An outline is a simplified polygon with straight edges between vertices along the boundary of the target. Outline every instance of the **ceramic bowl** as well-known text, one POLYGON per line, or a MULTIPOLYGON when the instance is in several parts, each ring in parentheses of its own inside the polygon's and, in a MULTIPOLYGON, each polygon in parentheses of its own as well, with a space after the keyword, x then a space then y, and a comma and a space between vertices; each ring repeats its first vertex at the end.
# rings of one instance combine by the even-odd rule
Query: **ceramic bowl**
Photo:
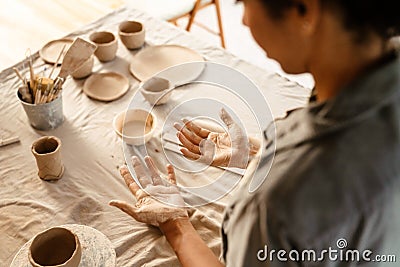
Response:
POLYGON ((123 44, 129 49, 137 49, 143 46, 145 39, 145 30, 143 24, 139 22, 135 21, 123 21, 119 26, 119 36, 123 44))
POLYGON ((35 236, 30 246, 28 255, 30 263, 35 267, 49 266, 66 267, 78 267, 81 259, 81 253, 82 255, 81 246, 78 237, 68 229, 60 227, 54 227, 42 232, 35 236))
POLYGON ((158 105, 165 104, 169 99, 172 93, 172 86, 169 80, 159 77, 153 77, 148 80, 142 83, 141 82, 140 89, 139 89, 141 93, 148 102, 153 105, 158 105))
POLYGON ((118 47, 117 39, 115 37, 113 33, 105 31, 100 31, 102 32, 95 32, 91 34, 89 38, 90 40, 91 41, 97 45, 97 47, 94 54, 100 61, 105 62, 113 60, 116 56, 116 54, 118 47))
POLYGON ((73 78, 78 79, 86 78, 88 76, 92 73, 92 69, 94 65, 94 56, 91 56, 87 61, 82 64, 79 68, 74 71, 71 75, 73 78))
POLYGON ((136 145, 142 145, 149 141, 154 134, 157 122, 156 123, 156 118, 153 113, 140 109, 130 109, 120 113, 114 118, 113 123, 113 127, 115 131, 127 144, 136 145))

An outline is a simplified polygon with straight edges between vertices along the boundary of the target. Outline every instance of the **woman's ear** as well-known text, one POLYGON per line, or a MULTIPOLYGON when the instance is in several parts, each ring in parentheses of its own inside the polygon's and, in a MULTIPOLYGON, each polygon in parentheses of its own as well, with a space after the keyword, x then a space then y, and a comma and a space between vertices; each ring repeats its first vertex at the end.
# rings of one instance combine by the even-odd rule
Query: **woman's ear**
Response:
POLYGON ((310 35, 314 33, 318 25, 320 19, 321 13, 321 5, 320 0, 298 0, 296 6, 295 6, 298 17, 300 24, 300 31, 306 35, 310 35))

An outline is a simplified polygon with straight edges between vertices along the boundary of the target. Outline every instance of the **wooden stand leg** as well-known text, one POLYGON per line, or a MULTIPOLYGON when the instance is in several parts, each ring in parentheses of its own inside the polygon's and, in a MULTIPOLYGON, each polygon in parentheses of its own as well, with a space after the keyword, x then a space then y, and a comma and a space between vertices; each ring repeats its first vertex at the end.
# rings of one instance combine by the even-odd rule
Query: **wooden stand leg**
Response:
POLYGON ((215 5, 217 14, 218 23, 221 41, 221 44, 223 48, 226 48, 225 44, 224 33, 223 29, 221 13, 220 8, 220 4, 219 0, 214 0, 215 5))
POLYGON ((194 21, 195 16, 200 6, 201 0, 197 0, 193 9, 190 13, 189 15, 189 19, 186 29, 188 31, 190 31, 192 25, 194 21))

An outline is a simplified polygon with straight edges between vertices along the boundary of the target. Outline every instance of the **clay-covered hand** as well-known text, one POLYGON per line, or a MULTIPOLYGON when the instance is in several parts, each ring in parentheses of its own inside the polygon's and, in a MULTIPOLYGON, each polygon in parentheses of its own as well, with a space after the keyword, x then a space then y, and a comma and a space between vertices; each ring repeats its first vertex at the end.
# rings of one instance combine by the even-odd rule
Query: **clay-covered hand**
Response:
POLYGON ((208 129, 203 128, 194 123, 183 118, 184 126, 181 126, 178 122, 173 125, 178 131, 177 136, 184 147, 181 151, 185 157, 193 160, 197 160, 214 166, 229 167, 246 168, 251 157, 257 153, 258 149, 258 145, 250 142, 242 128, 238 125, 226 111, 225 109, 221 109, 220 116, 225 125, 227 126, 228 132, 213 132, 208 129))
POLYGON ((137 157, 132 157, 132 161, 135 173, 143 188, 142 190, 132 177, 127 167, 125 166, 120 168, 121 175, 124 179, 126 184, 137 200, 136 204, 130 204, 123 201, 113 200, 109 202, 109 205, 117 207, 138 221, 155 226, 157 226, 168 221, 180 218, 189 218, 186 210, 184 201, 176 185, 176 178, 174 170, 171 165, 167 165, 168 183, 160 177, 159 172, 151 158, 146 155, 145 160, 150 176, 150 178, 146 173, 144 168, 137 157))

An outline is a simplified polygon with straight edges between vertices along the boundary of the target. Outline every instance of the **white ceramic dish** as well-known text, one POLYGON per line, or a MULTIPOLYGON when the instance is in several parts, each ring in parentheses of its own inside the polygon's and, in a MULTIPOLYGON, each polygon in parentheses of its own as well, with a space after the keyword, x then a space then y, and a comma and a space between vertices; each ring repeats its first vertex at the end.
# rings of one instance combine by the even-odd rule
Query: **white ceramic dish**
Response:
POLYGON ((47 43, 39 50, 39 54, 42 59, 46 62, 52 64, 56 62, 58 56, 62 50, 65 44, 66 46, 64 53, 59 60, 59 65, 63 61, 63 57, 70 46, 73 42, 73 40, 65 38, 62 39, 54 40, 47 43))
POLYGON ((90 76, 85 82, 83 86, 83 92, 90 97, 97 100, 104 101, 112 101, 117 99, 124 95, 128 91, 129 87, 129 80, 123 75, 119 73, 113 72, 107 72, 103 73, 95 73, 90 76))
POLYGON ((136 54, 132 60, 130 66, 130 70, 131 74, 141 81, 147 80, 163 70, 170 67, 181 64, 191 62, 200 62, 205 60, 201 55, 194 51, 186 47, 181 46, 177 45, 160 45, 158 46, 150 46, 145 48, 136 54))
POLYGON ((153 113, 147 111, 142 109, 130 109, 120 113, 114 118, 113 123, 113 127, 115 131, 127 144, 136 145, 143 145, 150 140, 154 133, 157 123, 156 118, 153 113))

